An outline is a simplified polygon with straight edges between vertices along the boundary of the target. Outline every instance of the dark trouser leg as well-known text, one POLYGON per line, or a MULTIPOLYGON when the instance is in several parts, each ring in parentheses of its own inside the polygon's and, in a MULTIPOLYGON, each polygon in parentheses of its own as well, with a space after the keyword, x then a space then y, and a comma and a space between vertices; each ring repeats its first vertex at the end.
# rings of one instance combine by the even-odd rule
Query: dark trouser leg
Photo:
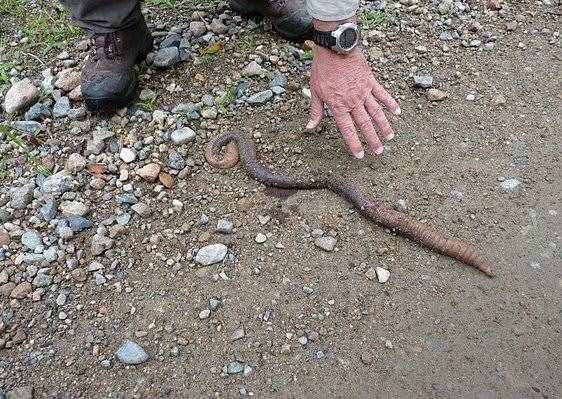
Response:
POLYGON ((75 24, 83 28, 90 33, 108 33, 133 27, 141 20, 142 16, 140 9, 140 2, 137 0, 60 0, 63 4, 70 8, 72 15, 72 19, 75 24))

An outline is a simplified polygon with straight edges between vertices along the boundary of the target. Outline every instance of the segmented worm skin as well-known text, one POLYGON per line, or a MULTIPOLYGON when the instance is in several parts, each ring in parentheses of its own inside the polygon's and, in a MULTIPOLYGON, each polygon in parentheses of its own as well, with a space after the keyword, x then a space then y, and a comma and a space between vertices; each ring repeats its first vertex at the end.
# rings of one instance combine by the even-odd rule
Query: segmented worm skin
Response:
POLYGON ((205 152, 206 159, 212 166, 225 169, 235 166, 240 158, 250 176, 267 186, 285 189, 300 189, 304 190, 327 189, 340 196, 353 205, 363 216, 412 240, 439 253, 453 258, 467 265, 474 267, 490 277, 494 276, 492 269, 474 247, 460 240, 447 237, 432 228, 410 218, 406 215, 393 209, 382 206, 368 199, 353 185, 331 174, 325 174, 321 177, 298 178, 277 174, 264 167, 258 163, 253 142, 243 134, 231 132, 222 135, 210 142, 205 152), (221 149, 226 146, 224 157, 220 155, 221 149))

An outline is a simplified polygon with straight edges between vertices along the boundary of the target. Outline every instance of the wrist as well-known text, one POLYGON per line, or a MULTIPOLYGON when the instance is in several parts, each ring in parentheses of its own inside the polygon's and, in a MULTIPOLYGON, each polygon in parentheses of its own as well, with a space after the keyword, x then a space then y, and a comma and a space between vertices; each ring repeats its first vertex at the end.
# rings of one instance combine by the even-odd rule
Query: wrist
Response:
POLYGON ((322 21, 317 19, 313 19, 313 25, 316 30, 321 31, 325 31, 327 32, 332 31, 336 29, 341 25, 345 23, 356 23, 357 19, 355 15, 353 17, 341 20, 335 21, 322 21))

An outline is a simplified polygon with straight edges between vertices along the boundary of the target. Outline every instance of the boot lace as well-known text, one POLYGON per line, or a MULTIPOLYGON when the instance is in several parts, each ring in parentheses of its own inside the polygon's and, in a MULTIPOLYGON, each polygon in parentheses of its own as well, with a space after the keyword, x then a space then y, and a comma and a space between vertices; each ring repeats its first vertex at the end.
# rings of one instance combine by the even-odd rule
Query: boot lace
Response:
POLYGON ((94 34, 91 40, 93 44, 93 50, 92 55, 95 60, 98 60, 102 58, 106 58, 110 60, 114 60, 116 58, 121 55, 121 50, 119 44, 119 39, 115 33, 101 33, 97 34, 94 34), (100 41, 99 38, 103 38, 103 45, 100 41))

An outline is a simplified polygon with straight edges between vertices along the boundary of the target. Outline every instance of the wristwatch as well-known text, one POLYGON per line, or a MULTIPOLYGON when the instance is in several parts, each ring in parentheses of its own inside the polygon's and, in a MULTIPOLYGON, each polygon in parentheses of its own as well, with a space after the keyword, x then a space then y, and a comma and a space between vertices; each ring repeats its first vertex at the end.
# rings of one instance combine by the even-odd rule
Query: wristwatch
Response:
POLYGON ((318 45, 326 48, 340 54, 348 54, 356 47, 359 41, 359 31, 358 26, 354 23, 346 23, 341 25, 335 31, 319 31, 315 29, 313 31, 313 41, 318 45))

